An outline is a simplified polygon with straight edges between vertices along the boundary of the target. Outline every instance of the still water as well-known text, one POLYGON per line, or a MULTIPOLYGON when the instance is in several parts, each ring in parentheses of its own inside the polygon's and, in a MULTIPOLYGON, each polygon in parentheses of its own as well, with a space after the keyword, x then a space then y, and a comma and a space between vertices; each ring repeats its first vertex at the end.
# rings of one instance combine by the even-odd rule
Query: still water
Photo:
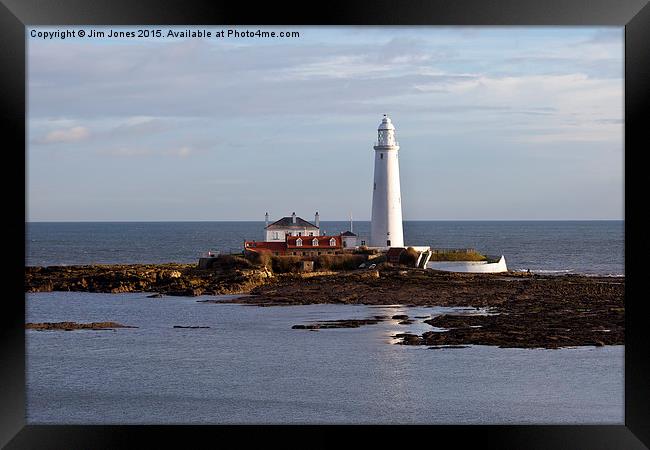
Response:
POLYGON ((555 350, 527 349, 502 349, 484 346, 437 350, 393 344, 392 334, 408 331, 421 333, 432 328, 418 319, 413 325, 399 325, 395 319, 355 329, 293 330, 292 325, 314 321, 404 314, 429 317, 449 310, 441 308, 391 308, 360 305, 321 305, 270 307, 196 302, 206 297, 148 299, 145 294, 105 294, 56 292, 26 294, 27 322, 62 321, 114 321, 140 328, 109 331, 27 331, 27 419, 30 424, 130 424, 306 423, 551 424, 622 424, 624 420, 624 346, 586 347, 555 350), (173 329, 174 325, 211 327, 207 329, 173 329))

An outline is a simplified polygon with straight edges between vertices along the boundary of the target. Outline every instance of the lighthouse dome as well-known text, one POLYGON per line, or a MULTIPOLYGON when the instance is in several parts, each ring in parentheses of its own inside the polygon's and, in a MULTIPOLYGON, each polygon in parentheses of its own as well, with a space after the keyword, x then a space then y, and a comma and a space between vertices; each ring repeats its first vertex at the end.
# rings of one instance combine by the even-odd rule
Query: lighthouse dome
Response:
POLYGON ((395 130, 395 128, 390 118, 385 114, 384 115, 382 121, 379 126, 378 130, 395 130))

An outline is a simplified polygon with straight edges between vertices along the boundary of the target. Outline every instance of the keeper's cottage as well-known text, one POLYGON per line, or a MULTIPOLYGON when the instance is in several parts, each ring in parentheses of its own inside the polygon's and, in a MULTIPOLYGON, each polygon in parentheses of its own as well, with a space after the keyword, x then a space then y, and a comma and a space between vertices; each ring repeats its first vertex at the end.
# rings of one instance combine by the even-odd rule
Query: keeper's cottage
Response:
POLYGON ((314 224, 313 224, 297 216, 294 211, 290 217, 284 217, 270 224, 269 223, 268 211, 265 216, 265 241, 269 242, 278 241, 285 241, 287 236, 320 236, 319 219, 319 213, 316 211, 314 224))
POLYGON ((267 212, 265 216, 264 241, 244 241, 244 250, 251 252, 268 252, 274 255, 309 256, 315 256, 329 254, 336 254, 345 249, 352 249, 357 247, 357 235, 349 231, 335 235, 321 235, 319 213, 316 211, 314 223, 309 222, 297 216, 294 211, 291 216, 282 218, 269 224, 269 216, 267 212))

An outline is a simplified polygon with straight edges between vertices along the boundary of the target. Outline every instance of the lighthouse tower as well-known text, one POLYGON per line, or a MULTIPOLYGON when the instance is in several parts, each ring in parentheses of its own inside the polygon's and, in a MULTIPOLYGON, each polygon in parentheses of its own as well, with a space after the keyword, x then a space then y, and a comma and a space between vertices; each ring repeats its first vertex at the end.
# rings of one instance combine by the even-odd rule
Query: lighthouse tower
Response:
POLYGON ((395 136, 395 128, 388 116, 385 114, 378 129, 378 140, 374 147, 375 153, 374 179, 373 190, 370 241, 370 247, 404 247, 403 233, 399 169, 398 154, 399 146, 395 136))

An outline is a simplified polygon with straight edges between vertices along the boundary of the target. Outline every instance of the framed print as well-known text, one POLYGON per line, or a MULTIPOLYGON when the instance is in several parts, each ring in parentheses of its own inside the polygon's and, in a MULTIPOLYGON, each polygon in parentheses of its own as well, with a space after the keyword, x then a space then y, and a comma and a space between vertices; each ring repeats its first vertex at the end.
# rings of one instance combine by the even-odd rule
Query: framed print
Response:
POLYGON ((119 448, 160 443, 213 441, 216 436, 283 441, 297 433, 310 441, 324 433, 343 430, 381 439, 400 430, 496 448, 646 448, 650 443, 646 309, 641 282, 644 251, 642 163, 649 93, 650 8, 645 1, 460 2, 341 2, 297 7, 189 2, 2 2, 2 115, 7 126, 9 230, 25 239, 11 239, 8 311, 3 317, 3 416, 1 442, 9 448, 119 448))

